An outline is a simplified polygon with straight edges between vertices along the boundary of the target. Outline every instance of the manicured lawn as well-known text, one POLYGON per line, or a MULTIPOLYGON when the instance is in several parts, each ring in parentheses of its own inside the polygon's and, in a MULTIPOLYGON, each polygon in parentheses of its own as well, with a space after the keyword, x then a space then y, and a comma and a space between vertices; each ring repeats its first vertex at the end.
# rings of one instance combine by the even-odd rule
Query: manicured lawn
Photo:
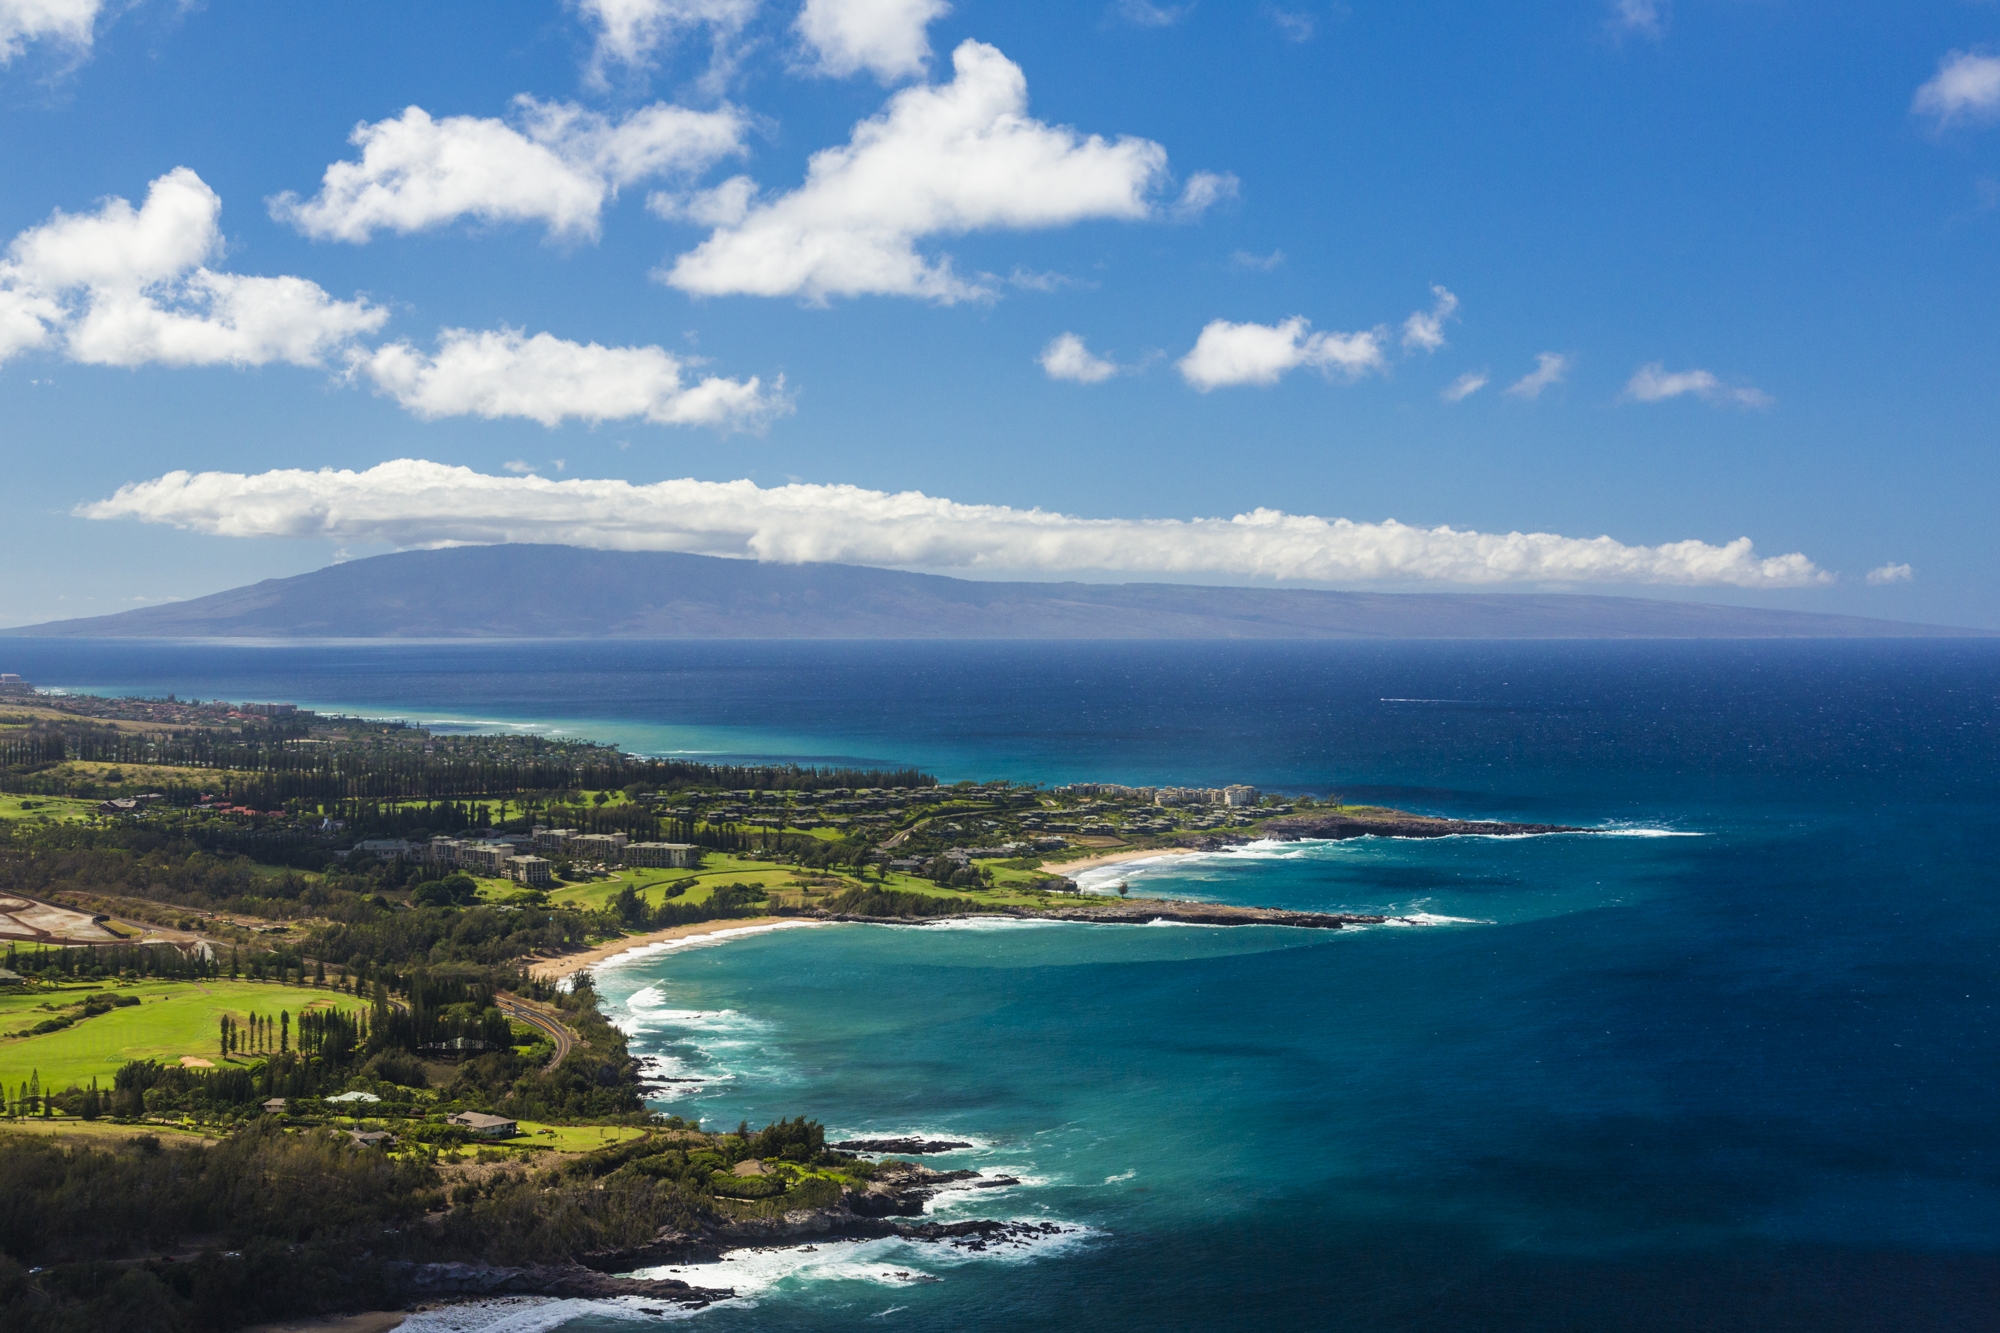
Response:
POLYGON ((725 854, 707 853, 700 871, 661 869, 635 869, 621 871, 605 879, 559 886, 550 895, 552 902, 594 909, 604 909, 628 883, 638 890, 650 905, 657 906, 664 898, 659 886, 693 878, 697 881, 678 901, 695 904, 707 901, 716 886, 737 883, 776 888, 791 884, 800 875, 796 868, 725 854))
POLYGON ((35 819, 44 818, 52 822, 75 822, 95 814, 99 802, 60 797, 6 794, 0 796, 0 819, 35 819))
MULTIPOLYGON (((151 1058, 174 1064, 185 1054, 221 1063, 218 1049, 219 1017, 226 1012, 242 1023, 250 1011, 275 1018, 282 1009, 296 1018, 303 1009, 335 1002, 331 991, 258 982, 221 980, 202 982, 143 982, 128 986, 105 985, 68 987, 59 992, 0 996, 0 1032, 16 1032, 52 1015, 38 1007, 41 1003, 74 1004, 96 990, 140 998, 141 1004, 82 1019, 60 1031, 30 1037, 0 1038, 0 1082, 8 1096, 19 1096, 19 1086, 35 1071, 44 1089, 60 1090, 72 1084, 85 1087, 94 1076, 101 1088, 110 1088, 115 1070, 131 1059, 151 1058)), ((343 1010, 362 1007, 352 996, 338 997, 343 1010)), ((240 1054, 234 1063, 250 1063, 240 1054)))
POLYGON ((585 1152, 641 1137, 647 1132, 644 1128, 628 1126, 564 1126, 535 1121, 523 1120, 518 1122, 519 1134, 516 1138, 479 1144, 479 1146, 519 1146, 534 1144, 563 1152, 585 1152))

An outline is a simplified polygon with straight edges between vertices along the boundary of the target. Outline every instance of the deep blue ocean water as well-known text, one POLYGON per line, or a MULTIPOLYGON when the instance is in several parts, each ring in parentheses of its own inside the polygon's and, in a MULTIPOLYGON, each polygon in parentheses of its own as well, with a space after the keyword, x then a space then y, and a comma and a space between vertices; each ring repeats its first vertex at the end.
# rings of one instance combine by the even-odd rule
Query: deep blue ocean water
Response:
MULTIPOLYGON (((1079 1229, 1035 1251, 980 1257, 886 1243, 744 1257, 694 1281, 734 1281, 752 1299, 694 1317, 712 1329, 1987 1329, 2000 1327, 2000 1036, 1994 1029, 2000 919, 2000 646, 1986 643, 1113 645, 790 644, 231 647, 8 641, 0 665, 46 685, 305 703, 467 724, 553 728, 653 751, 919 763, 946 777, 1254 783, 1275 790, 1337 791, 1425 812, 1585 824, 1615 836, 1300 844, 1106 871, 1096 881, 1238 902, 1413 914, 1433 924, 1332 933, 1160 926, 808 927, 634 958, 599 975, 641 1050, 703 1081, 666 1108, 729 1124, 807 1112, 841 1132, 950 1134, 981 1145, 948 1161, 1021 1177, 1021 1186, 945 1202, 943 1215, 1047 1218, 1079 1229)), ((629 1327, 629 1314, 565 1305, 520 1312, 518 1326, 629 1327)))

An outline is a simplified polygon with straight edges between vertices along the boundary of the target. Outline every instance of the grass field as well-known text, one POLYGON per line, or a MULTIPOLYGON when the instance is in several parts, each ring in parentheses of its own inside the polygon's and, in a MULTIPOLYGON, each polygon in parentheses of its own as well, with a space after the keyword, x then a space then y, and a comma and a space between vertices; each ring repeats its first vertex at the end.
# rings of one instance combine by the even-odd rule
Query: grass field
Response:
MULTIPOLYGON (((171 1064, 188 1054, 220 1063, 218 1049, 219 1017, 226 1012, 241 1022, 251 1010, 274 1017, 282 1009, 296 1017, 305 1008, 330 1004, 336 998, 329 991, 257 982, 220 980, 203 982, 142 982, 127 986, 75 986, 53 993, 45 991, 0 996, 0 1032, 16 1032, 52 1015, 38 1006, 73 1004, 99 989, 142 1000, 139 1005, 80 1020, 69 1028, 36 1036, 0 1038, 0 1083, 11 1097, 34 1070, 44 1089, 60 1090, 74 1084, 86 1087, 95 1076, 101 1088, 109 1088, 117 1068, 131 1059, 154 1058, 171 1064)), ((342 996, 341 1008, 359 1008, 357 1000, 342 996)))
POLYGON ((707 901, 716 887, 734 882, 776 888, 794 883, 801 876, 797 868, 728 854, 708 852, 699 872, 668 869, 632 869, 619 871, 608 878, 560 886, 550 893, 551 902, 601 910, 629 884, 655 907, 663 900, 662 885, 694 879, 698 882, 676 901, 697 904, 707 901))
POLYGON ((6 794, 0 796, 0 819, 25 819, 52 822, 74 822, 89 818, 96 813, 98 801, 58 797, 6 794))

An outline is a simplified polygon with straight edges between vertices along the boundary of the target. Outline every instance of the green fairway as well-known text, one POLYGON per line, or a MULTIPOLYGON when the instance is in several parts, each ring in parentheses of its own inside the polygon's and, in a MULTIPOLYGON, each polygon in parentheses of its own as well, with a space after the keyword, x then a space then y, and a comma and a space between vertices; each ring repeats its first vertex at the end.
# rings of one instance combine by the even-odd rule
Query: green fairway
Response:
POLYGON ((73 822, 88 818, 96 813, 99 801, 60 797, 6 794, 0 796, 0 819, 45 820, 58 823, 73 822))
POLYGON ((550 902, 592 909, 604 909, 627 884, 635 887, 652 907, 663 901, 662 885, 694 879, 697 883, 676 900, 689 904, 705 903, 717 886, 738 883, 774 888, 789 885, 800 877, 797 868, 722 853, 708 852, 699 871, 664 869, 630 869, 617 872, 607 878, 559 886, 550 892, 550 902))
MULTIPOLYGON (((251 1010, 274 1018, 282 1009, 296 1018, 306 1008, 331 1004, 337 997, 328 990, 257 982, 220 980, 203 982, 143 982, 127 986, 81 986, 0 997, 0 1033, 17 1032, 53 1015, 38 1006, 74 1004, 96 990, 140 999, 141 1004, 83 1019, 60 1031, 25 1037, 0 1037, 0 1083, 11 1097, 34 1070, 44 1089, 60 1090, 73 1084, 87 1087, 92 1076, 107 1090, 117 1069, 131 1059, 152 1058, 172 1064, 189 1055, 221 1064, 218 1049, 219 1017, 226 1012, 241 1022, 251 1010)), ((362 1007, 353 997, 339 996, 343 1010, 362 1007)), ((241 1065, 252 1062, 240 1053, 234 1062, 241 1065)))

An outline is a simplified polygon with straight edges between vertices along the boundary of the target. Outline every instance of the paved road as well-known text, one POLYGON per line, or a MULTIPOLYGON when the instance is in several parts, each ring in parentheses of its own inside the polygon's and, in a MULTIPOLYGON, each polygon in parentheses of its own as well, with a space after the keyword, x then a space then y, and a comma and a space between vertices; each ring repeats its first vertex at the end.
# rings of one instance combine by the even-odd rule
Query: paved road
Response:
POLYGON ((507 1016, 529 1024, 550 1037, 555 1043, 556 1051, 544 1067, 551 1068, 560 1063, 577 1044, 577 1038, 568 1028, 510 995, 502 994, 496 996, 496 1004, 507 1016))

